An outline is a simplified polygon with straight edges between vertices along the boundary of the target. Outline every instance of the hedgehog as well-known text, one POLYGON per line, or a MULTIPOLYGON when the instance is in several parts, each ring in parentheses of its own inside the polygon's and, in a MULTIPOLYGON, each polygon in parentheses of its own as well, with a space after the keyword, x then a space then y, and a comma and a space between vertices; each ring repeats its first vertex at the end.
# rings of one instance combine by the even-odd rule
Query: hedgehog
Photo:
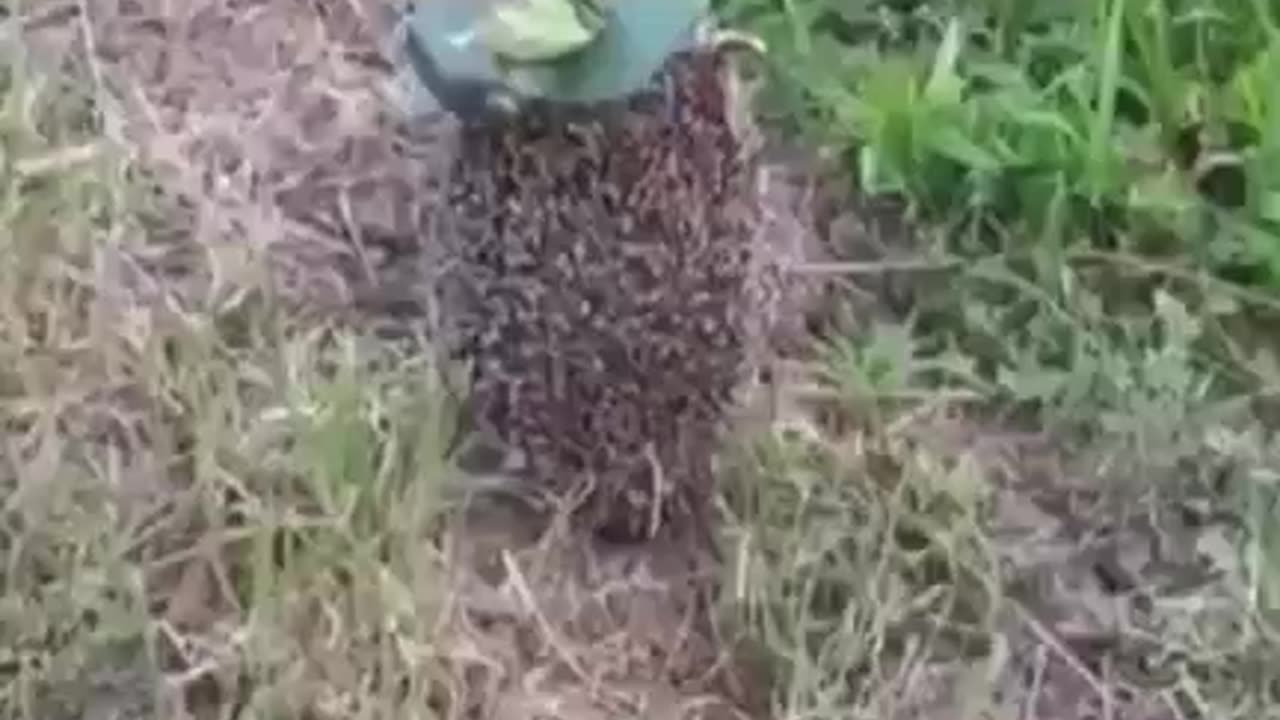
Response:
POLYGON ((469 361, 472 418, 522 455, 525 480, 573 504, 573 516, 603 541, 627 544, 693 532, 708 539, 714 487, 714 460, 737 389, 750 373, 763 309, 758 153, 740 121, 729 45, 705 43, 672 54, 644 91, 571 116, 534 106, 503 122, 463 125, 448 187, 449 286, 468 299, 453 324, 449 347, 469 361))

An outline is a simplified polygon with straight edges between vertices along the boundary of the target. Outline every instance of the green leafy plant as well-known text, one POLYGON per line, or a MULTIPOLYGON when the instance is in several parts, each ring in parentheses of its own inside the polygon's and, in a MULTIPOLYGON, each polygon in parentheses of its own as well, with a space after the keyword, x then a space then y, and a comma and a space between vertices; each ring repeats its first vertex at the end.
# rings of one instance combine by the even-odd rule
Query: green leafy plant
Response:
POLYGON ((1275 149, 1280 130, 1271 116, 1277 8, 1268 1, 1223 5, 1202 0, 1096 0, 1056 8, 996 1, 915 2, 804 0, 723 0, 718 7, 731 21, 760 34, 770 46, 776 90, 766 102, 783 103, 814 139, 841 152, 864 193, 901 195, 933 220, 944 220, 963 231, 1000 228, 1002 237, 1109 246, 1119 239, 1145 251, 1186 252, 1216 271, 1272 285, 1280 284, 1280 231, 1275 222, 1275 149))

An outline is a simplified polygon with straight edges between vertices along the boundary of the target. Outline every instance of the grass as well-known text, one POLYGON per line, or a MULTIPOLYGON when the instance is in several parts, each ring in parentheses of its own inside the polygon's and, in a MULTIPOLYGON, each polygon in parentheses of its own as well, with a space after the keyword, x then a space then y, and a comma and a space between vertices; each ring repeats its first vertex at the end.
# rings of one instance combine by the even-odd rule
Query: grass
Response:
POLYGON ((1101 0, 1052 9, 1000 2, 858 2, 726 0, 723 11, 761 33, 787 61, 776 64, 786 81, 776 104, 813 135, 841 152, 866 191, 906 193, 917 210, 936 221, 981 228, 987 239, 1005 239, 1004 248, 1033 236, 1040 243, 1071 247, 1081 242, 1158 249, 1262 285, 1274 285, 1270 268, 1275 256, 1273 89, 1258 82, 1277 55, 1276 6, 1267 2, 1236 3, 1229 8, 1196 0, 1101 0))
MULTIPOLYGON (((761 109, 830 156, 837 216, 865 215, 865 198, 893 198, 910 222, 868 260, 862 238, 830 233, 828 251, 847 288, 810 354, 789 361, 770 430, 738 438, 724 460, 721 613, 767 685, 772 718, 1164 718, 1217 720, 1280 717, 1280 448, 1274 430, 1280 369, 1271 332, 1279 308, 1280 240, 1276 202, 1278 8, 1266 1, 1112 0, 1047 7, 996 0, 946 3, 725 0, 720 11, 770 42, 775 80, 761 109), (873 322, 857 298, 875 297, 873 322)), ((448 548, 438 540, 453 507, 446 450, 455 415, 443 370, 419 344, 376 338, 359 322, 299 315, 279 293, 259 256, 167 227, 184 210, 140 172, 143 160, 111 141, 98 95, 36 63, 0 31, 0 252, 0 715, 7 717, 436 717, 487 660, 483 648, 451 644, 448 548)))
MULTIPOLYGON (((903 276, 902 253, 928 257, 906 273, 910 309, 852 335, 838 326, 808 376, 829 393, 822 413, 805 412, 801 428, 754 444, 728 493, 738 549, 736 613, 779 666, 778 717, 1271 717, 1277 698, 1274 574, 1273 445, 1274 348, 1263 337, 1274 320, 1276 282, 1270 270, 1280 238, 1270 210, 1270 92, 1255 82, 1277 50, 1273 4, 1117 0, 1051 8, 1025 4, 728 0, 719 10, 764 37, 773 50, 773 122, 798 129, 833 159, 845 193, 894 199, 917 227, 891 246, 880 273, 903 276)), ((858 255, 857 237, 833 240, 837 261, 858 255)), ((864 280, 876 265, 859 257, 850 280, 864 280)))
POLYGON ((841 428, 841 410, 833 409, 824 424, 759 442, 729 494, 737 550, 735 613, 780 665, 779 717, 983 717, 1074 717, 1081 696, 1096 702, 1093 717, 1153 717, 1238 718, 1267 716, 1274 704, 1276 643, 1268 585, 1274 561, 1264 546, 1273 530, 1270 439, 1244 402, 1210 393, 1212 374, 1194 365, 1186 309, 1164 296, 1157 316, 1114 343, 1087 327, 1078 331, 1094 364, 1078 363, 1075 371, 1009 370, 998 387, 1004 394, 1040 404, 1038 414, 996 426, 988 414, 947 405, 880 426, 841 428))
POLYGON ((204 273, 226 261, 212 246, 165 280, 153 266, 174 249, 156 243, 159 204, 130 171, 130 159, 100 136, 96 118, 79 90, 27 63, 22 51, 8 41, 0 74, 0 251, 5 256, 0 284, 0 499, 0 713, 5 717, 182 717, 191 702, 207 717, 239 705, 244 717, 287 717, 314 706, 344 717, 423 717, 444 678, 435 645, 443 572, 435 544, 448 468, 442 459, 452 416, 439 374, 411 350, 374 342, 355 328, 297 323, 275 302, 260 273, 227 272, 210 283, 204 273))

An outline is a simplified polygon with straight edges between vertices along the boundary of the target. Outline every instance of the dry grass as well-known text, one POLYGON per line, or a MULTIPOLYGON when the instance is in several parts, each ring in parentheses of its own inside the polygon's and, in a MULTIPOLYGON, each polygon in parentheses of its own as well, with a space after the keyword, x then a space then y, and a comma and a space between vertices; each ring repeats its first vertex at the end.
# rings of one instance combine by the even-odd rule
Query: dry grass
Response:
POLYGON ((4 497, 3 700, 9 716, 211 717, 240 706, 252 714, 423 716, 442 695, 437 626, 446 591, 435 541, 448 469, 441 457, 452 429, 448 394, 406 322, 396 343, 374 340, 381 309, 359 303, 379 289, 360 270, 376 260, 372 237, 410 238, 427 185, 411 177, 422 167, 400 155, 372 74, 345 57, 307 4, 233 7, 44 4, 6 24, 5 142, 3 340, 4 497), (23 19, 28 53, 12 32, 23 19), (368 241, 344 242, 352 227, 368 241))
MULTIPOLYGON (((1070 399, 1044 406, 1037 420, 1056 431, 1028 431, 990 417, 982 392, 959 373, 951 389, 930 387, 925 377, 940 365, 957 369, 960 358, 918 348, 905 328, 881 324, 857 339, 835 341, 823 362, 796 369, 779 404, 783 423, 742 450, 724 486, 732 589, 725 606, 775 669, 775 718, 1244 718, 1273 716, 1280 644, 1273 628, 1274 526, 1274 442, 1253 413, 1252 394, 1210 394, 1212 373, 1191 349, 1198 332, 1186 308, 1167 295, 1158 295, 1155 314, 1118 319, 1123 336, 1089 324, 1101 311, 1073 308, 1058 316, 1097 359, 1064 378, 1070 399), (1064 429, 1083 420, 1087 435, 1064 429)), ((999 390, 1029 394, 1012 375, 999 390)))
MULTIPOLYGON (((690 577, 659 549, 613 552, 570 544, 556 523, 521 505, 463 500, 446 450, 456 432, 452 372, 430 353, 430 236, 449 127, 403 124, 390 59, 391 8, 376 2, 31 2, 0 22, 0 407, 0 715, 17 718, 282 717, 713 718, 742 716, 735 704, 775 718, 1273 718, 1277 678, 1276 445, 1251 412, 1250 398, 1211 395, 1212 375, 1190 348, 1197 330, 1188 309, 1170 298, 1117 332, 1080 284, 1069 299, 1036 299, 1035 327, 1083 347, 1077 369, 1062 378, 1010 373, 997 391, 1026 400, 1052 379, 1065 389, 1036 419, 1056 431, 1018 432, 974 409, 993 389, 972 382, 943 392, 921 380, 939 367, 901 326, 868 324, 812 362, 778 366, 777 395, 724 468, 724 566, 719 578, 690 577), (1055 430, 1083 423, 1106 431, 1087 438, 1055 430), (722 623, 701 613, 714 601, 722 623)), ((848 292, 858 302, 893 291, 884 283, 848 292)), ((1028 339, 1007 338, 1012 352, 1037 356, 1028 339)))

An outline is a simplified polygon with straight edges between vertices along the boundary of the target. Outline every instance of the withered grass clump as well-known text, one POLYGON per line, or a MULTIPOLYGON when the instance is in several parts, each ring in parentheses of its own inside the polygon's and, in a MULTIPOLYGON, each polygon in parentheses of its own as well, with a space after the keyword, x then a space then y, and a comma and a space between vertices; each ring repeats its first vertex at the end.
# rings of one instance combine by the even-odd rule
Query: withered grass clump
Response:
POLYGON ((472 302, 460 322, 459 347, 474 363, 473 391, 478 418, 524 454, 531 480, 561 497, 580 500, 578 516, 604 540, 635 541, 669 532, 699 531, 709 508, 713 457, 719 426, 748 359, 753 319, 754 246, 760 219, 754 158, 733 125, 733 94, 724 53, 701 49, 673 56, 648 92, 582 119, 557 118, 539 108, 508 124, 464 128, 451 186, 458 275, 472 302))

